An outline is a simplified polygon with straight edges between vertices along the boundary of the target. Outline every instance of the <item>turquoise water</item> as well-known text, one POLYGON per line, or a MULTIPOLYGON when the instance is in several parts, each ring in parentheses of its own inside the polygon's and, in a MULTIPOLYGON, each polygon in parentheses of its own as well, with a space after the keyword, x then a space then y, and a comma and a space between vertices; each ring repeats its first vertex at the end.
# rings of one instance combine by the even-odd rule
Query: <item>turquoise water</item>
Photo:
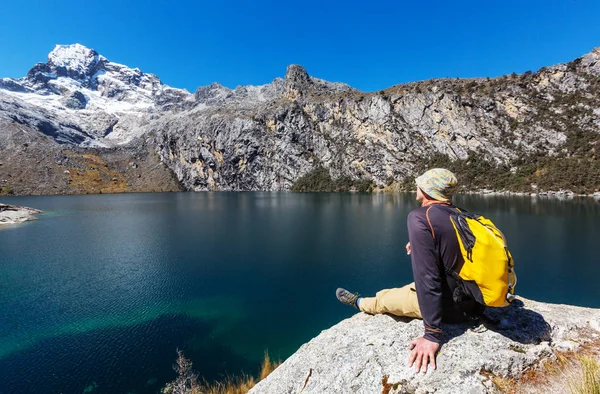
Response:
MULTIPOLYGON (((273 358, 285 358, 322 330, 353 314, 352 310, 337 303, 333 292, 339 285, 369 295, 382 288, 401 285, 411 280, 410 260, 405 253, 407 213, 416 205, 413 195, 254 193, 206 193, 196 193, 21 197, 2 198, 2 202, 44 209, 39 221, 0 229, 0 392, 127 393, 154 393, 175 375, 172 369, 178 347, 194 362, 194 369, 209 380, 240 372, 255 373, 266 349, 273 358)), ((600 202, 584 198, 568 200, 471 195, 457 197, 458 205, 490 217, 506 232, 519 274, 518 294, 543 301, 600 307, 598 240, 600 217, 600 202)))

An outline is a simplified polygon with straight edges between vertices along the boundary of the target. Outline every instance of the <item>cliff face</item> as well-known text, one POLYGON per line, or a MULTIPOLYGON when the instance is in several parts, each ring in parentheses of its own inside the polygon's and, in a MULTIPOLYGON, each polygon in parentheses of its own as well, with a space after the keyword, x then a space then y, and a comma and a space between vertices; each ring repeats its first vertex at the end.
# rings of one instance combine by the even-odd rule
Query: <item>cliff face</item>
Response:
MULTIPOLYGON (((48 62, 38 64, 22 79, 0 79, 0 136, 12 127, 28 130, 59 145, 127 152, 144 145, 157 152, 161 160, 176 176, 186 190, 288 190, 302 176, 317 168, 325 168, 333 178, 346 177, 371 181, 378 188, 399 184, 428 166, 445 166, 455 170, 467 188, 487 188, 530 192, 563 189, 592 194, 600 189, 600 161, 597 157, 600 134, 600 48, 574 61, 542 69, 536 72, 489 79, 440 79, 395 86, 376 93, 362 93, 342 83, 329 82, 310 76, 302 66, 290 65, 284 78, 275 78, 272 83, 260 86, 240 86, 232 90, 217 83, 200 88, 193 94, 163 85, 157 77, 110 61, 86 47, 59 46, 50 54, 48 62)), ((20 165, 39 173, 39 162, 23 159, 20 165)), ((34 179, 22 180, 29 185, 12 184, 14 190, 30 190, 34 179)), ((0 166, 0 178, 9 176, 0 166)))
POLYGON ((250 394, 271 393, 429 393, 495 393, 501 391, 500 382, 516 382, 521 392, 558 392, 550 388, 550 378, 542 376, 541 383, 533 387, 526 382, 518 383, 525 375, 537 370, 544 374, 543 364, 555 360, 567 351, 578 351, 593 343, 600 344, 600 310, 534 302, 521 298, 505 309, 490 310, 485 313, 492 321, 480 326, 466 324, 445 326, 446 341, 437 357, 437 370, 418 374, 406 364, 409 356, 408 343, 423 333, 422 321, 395 318, 387 315, 370 316, 361 312, 325 331, 303 346, 270 375, 251 390, 250 394))
POLYGON ((577 191, 592 193, 600 187, 600 169, 596 155, 600 138, 600 50, 596 50, 577 61, 544 69, 537 72, 490 79, 455 80, 449 79, 428 81, 393 87, 377 93, 362 93, 351 89, 339 90, 313 83, 303 69, 294 65, 287 73, 282 94, 262 103, 254 103, 243 106, 232 104, 201 110, 194 109, 159 119, 148 127, 161 158, 173 169, 186 187, 193 190, 287 190, 300 177, 316 167, 325 167, 333 177, 349 176, 354 179, 370 179, 376 186, 383 187, 415 174, 428 164, 452 166, 452 162, 461 164, 456 170, 465 178, 473 178, 473 173, 495 170, 505 178, 502 184, 492 175, 487 179, 481 179, 472 186, 536 191, 568 187, 570 180, 563 181, 560 175, 565 169, 552 163, 556 159, 565 159, 573 171, 580 171, 582 179, 574 182, 584 186, 577 191))

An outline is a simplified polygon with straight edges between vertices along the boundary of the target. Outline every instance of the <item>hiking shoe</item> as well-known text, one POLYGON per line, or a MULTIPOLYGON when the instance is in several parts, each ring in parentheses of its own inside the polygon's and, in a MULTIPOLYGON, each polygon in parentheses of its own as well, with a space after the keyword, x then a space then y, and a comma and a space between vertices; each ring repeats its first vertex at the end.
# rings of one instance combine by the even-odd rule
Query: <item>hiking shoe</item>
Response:
POLYGON ((342 303, 353 307, 357 309, 359 309, 356 303, 357 299, 361 296, 357 293, 352 293, 342 288, 338 288, 336 291, 336 296, 338 300, 342 303))

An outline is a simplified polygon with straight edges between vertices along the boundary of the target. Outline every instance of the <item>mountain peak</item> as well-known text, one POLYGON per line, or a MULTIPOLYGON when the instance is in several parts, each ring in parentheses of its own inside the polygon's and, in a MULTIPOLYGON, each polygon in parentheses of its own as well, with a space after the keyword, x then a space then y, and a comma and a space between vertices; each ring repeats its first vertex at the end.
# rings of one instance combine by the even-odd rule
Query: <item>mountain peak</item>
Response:
POLYGON ((310 79, 309 75, 304 67, 300 65, 296 64, 290 64, 287 68, 285 78, 285 80, 292 82, 301 84, 310 83, 310 79))
POLYGON ((355 90, 345 83, 331 82, 310 76, 303 66, 296 64, 292 64, 287 67, 287 69, 284 81, 285 85, 285 90, 284 97, 293 100, 295 100, 303 96, 308 92, 312 90, 322 91, 350 91, 355 90))
POLYGON ((69 45, 57 45, 54 49, 48 56, 48 65, 55 69, 58 76, 64 76, 78 79, 93 75, 100 67, 99 66, 108 60, 100 55, 94 50, 77 43, 69 45))
POLYGON ((285 96, 286 98, 294 100, 302 96, 312 85, 312 81, 310 77, 305 68, 300 65, 296 64, 292 64, 287 67, 285 78, 285 83, 286 87, 285 96))

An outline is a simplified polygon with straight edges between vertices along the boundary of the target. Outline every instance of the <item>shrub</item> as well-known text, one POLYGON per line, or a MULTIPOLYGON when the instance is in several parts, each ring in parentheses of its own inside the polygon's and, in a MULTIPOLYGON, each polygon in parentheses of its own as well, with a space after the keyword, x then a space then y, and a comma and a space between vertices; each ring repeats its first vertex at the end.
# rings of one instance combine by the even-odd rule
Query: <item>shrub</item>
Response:
POLYGON ((317 167, 297 180, 292 187, 292 191, 297 192, 331 192, 334 188, 334 183, 330 175, 329 171, 322 167, 317 167))
POLYGON ((14 195, 14 191, 11 186, 7 185, 7 186, 0 187, 0 196, 5 196, 14 195))
POLYGON ((345 176, 335 179, 332 178, 328 170, 322 167, 317 167, 297 180, 292 186, 291 190, 294 192, 345 192, 350 191, 371 192, 373 188, 373 182, 369 179, 353 179, 349 176, 345 176))
POLYGON ((182 394, 189 393, 200 394, 199 388, 198 377, 192 370, 192 362, 184 357, 182 350, 177 349, 178 356, 175 364, 173 367, 177 374, 177 378, 166 386, 162 391, 166 394, 182 394))

